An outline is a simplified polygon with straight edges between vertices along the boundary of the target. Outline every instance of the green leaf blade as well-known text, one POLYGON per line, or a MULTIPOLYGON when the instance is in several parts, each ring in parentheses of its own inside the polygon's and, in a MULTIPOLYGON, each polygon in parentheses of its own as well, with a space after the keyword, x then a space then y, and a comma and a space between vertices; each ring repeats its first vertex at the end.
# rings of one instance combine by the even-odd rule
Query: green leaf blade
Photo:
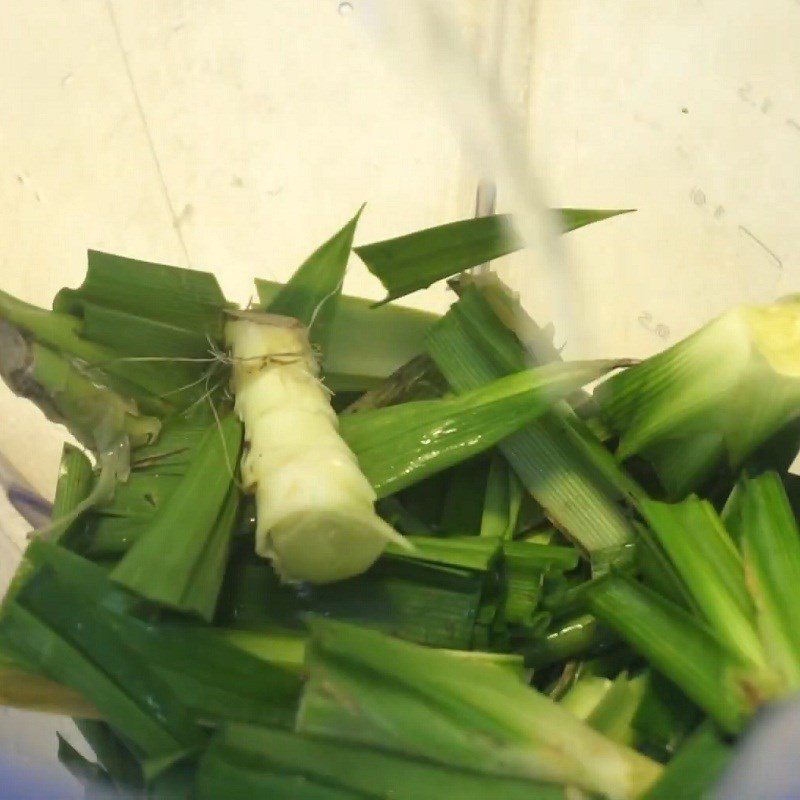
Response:
POLYGON ((194 613, 209 621, 213 616, 222 582, 230 537, 238 505, 238 490, 231 488, 233 466, 237 463, 242 440, 242 426, 231 413, 218 424, 212 424, 205 433, 193 460, 179 484, 128 553, 112 572, 111 579, 130 590, 148 599, 178 610, 194 613))
POLYGON ((298 718, 298 731, 371 742, 413 756, 420 756, 456 767, 519 778, 569 783, 620 798, 631 798, 648 787, 661 770, 652 762, 598 735, 566 711, 523 684, 515 674, 495 665, 476 662, 384 637, 377 633, 314 617, 310 622, 312 633, 309 665, 311 678, 298 718))
POLYGON ((182 327, 188 330, 199 330, 218 339, 221 334, 221 318, 218 312, 226 303, 216 279, 212 273, 148 262, 89 249, 87 274, 82 285, 77 289, 64 289, 56 297, 53 304, 54 311, 81 316, 85 303, 92 303, 182 327))
MULTIPOLYGON (((525 487, 543 507, 551 520, 589 552, 620 546, 632 540, 634 531, 619 506, 623 486, 627 489, 630 481, 613 462, 613 458, 597 441, 591 447, 591 433, 573 427, 570 409, 556 405, 550 411, 505 439, 499 447, 525 487)), ((461 298, 431 331, 428 340, 428 351, 456 392, 469 391, 513 370, 528 359, 521 344, 495 314, 477 286, 470 286, 462 294, 461 298)))
POLYGON ((296 271, 290 279, 269 302, 266 309, 269 313, 294 317, 310 329, 312 341, 321 345, 326 341, 335 307, 340 293, 356 227, 363 209, 363 205, 355 216, 337 233, 317 249, 296 271))
POLYGON ((641 501, 640 507, 652 530, 669 556, 696 603, 719 640, 735 655, 756 665, 765 666, 765 657, 755 629, 755 610, 746 586, 744 569, 741 557, 711 504, 693 495, 680 503, 671 504, 654 501, 641 501))
POLYGON ((309 737, 282 731, 241 726, 227 726, 212 745, 201 766, 201 783, 206 780, 214 760, 225 759, 255 771, 277 774, 304 776, 311 782, 357 793, 359 797, 391 797, 397 800, 443 800, 448 797, 466 800, 500 799, 509 800, 559 800, 564 792, 560 787, 449 768, 426 761, 408 758, 376 749, 359 747, 331 740, 309 737))
MULTIPOLYGON (((354 250, 373 274, 380 279, 387 291, 384 303, 399 298, 463 271, 511 253, 523 247, 523 241, 514 230, 511 215, 489 215, 455 222, 427 229, 396 238, 358 247, 354 250)), ((600 211, 581 209, 562 209, 557 211, 566 232, 627 212, 623 210, 600 211)))
POLYGON ((575 362, 571 364, 554 364, 503 377, 453 398, 413 402, 340 417, 340 433, 358 458, 362 470, 380 497, 391 494, 483 451, 507 437, 526 423, 543 414, 550 405, 613 366, 613 362, 575 362))
POLYGON ((643 655, 661 672, 675 683, 728 732, 739 732, 749 710, 736 683, 736 673, 742 669, 707 630, 679 607, 627 579, 610 575, 596 582, 586 592, 586 601, 591 612, 625 639, 635 650, 643 655))
POLYGON ((796 599, 796 591, 800 583, 800 532, 780 478, 775 472, 767 472, 755 478, 743 477, 737 488, 741 514, 742 546, 748 582, 755 601, 759 628, 767 653, 781 674, 788 690, 800 688, 800 606, 796 599))
POLYGON ((733 749, 724 742, 711 724, 705 723, 696 731, 679 751, 677 755, 669 765, 658 783, 644 796, 643 800, 704 800, 733 757, 733 749))
MULTIPOLYGON (((433 314, 397 305, 389 305, 374 309, 372 301, 342 294, 334 306, 326 344, 322 354, 322 367, 328 385, 335 391, 364 391, 372 388, 425 350, 425 335, 438 318, 433 314)), ((261 305, 266 308, 281 289, 283 284, 257 279, 256 285, 261 305)))
POLYGON ((155 774, 202 744, 203 736, 186 709, 177 699, 172 691, 118 634, 108 615, 72 592, 59 582, 52 571, 41 571, 18 596, 14 604, 7 610, 0 627, 1 634, 12 646, 50 677, 73 688, 95 704, 109 721, 125 732, 145 756, 145 770, 155 774))

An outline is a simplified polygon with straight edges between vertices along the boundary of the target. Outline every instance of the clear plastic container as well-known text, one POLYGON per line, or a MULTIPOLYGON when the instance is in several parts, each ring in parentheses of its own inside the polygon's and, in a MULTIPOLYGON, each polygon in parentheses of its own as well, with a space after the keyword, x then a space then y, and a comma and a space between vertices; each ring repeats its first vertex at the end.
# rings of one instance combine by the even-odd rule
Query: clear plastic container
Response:
MULTIPOLYGON (((793 291, 800 252, 800 85, 790 77, 800 73, 800 2, 767 0, 757 4, 691 0, 655 3, 506 0, 280 0, 221 3, 48 0, 35 4, 6 0, 0 32, 0 108, 4 109, 0 151, 0 280, 5 291, 45 305, 59 287, 81 282, 87 247, 213 270, 231 299, 247 301, 254 276, 282 279, 366 200, 358 241, 371 241, 487 211, 493 192, 477 187, 495 182, 498 210, 514 210, 535 247, 495 265, 539 322, 555 321, 556 340, 572 356, 644 356, 673 342, 732 303, 765 301, 793 291), (553 206, 637 208, 633 214, 554 240, 540 211, 540 196, 553 206)), ((63 433, 0 386, 0 451, 39 492, 52 494, 63 433)), ((53 758, 47 718, 3 711, 0 717, 0 744, 28 756, 53 758)), ((8 580, 24 542, 26 527, 0 500, 0 577, 8 580)), ((354 256, 345 287, 348 293, 379 297, 380 287, 354 256)), ((438 311, 449 302, 445 288, 440 285, 408 301, 438 311)))

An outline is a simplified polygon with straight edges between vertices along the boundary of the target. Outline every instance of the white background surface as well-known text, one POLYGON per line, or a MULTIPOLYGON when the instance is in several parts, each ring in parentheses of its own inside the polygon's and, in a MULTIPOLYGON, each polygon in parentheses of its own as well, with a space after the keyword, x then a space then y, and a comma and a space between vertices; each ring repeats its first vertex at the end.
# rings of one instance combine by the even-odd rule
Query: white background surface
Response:
MULTIPOLYGON (((0 6, 0 286, 25 299, 47 305, 58 287, 81 282, 87 247, 214 270, 231 299, 247 300, 254 276, 284 277, 365 200, 369 204, 356 238, 363 242, 470 215, 477 175, 460 151, 459 136, 421 85, 403 80, 403 65, 379 52, 359 20, 373 0, 156 0, 4 0, 0 6)), ((638 213, 568 236, 566 247, 592 308, 591 355, 644 355, 666 345, 732 303, 765 300, 797 290, 800 255, 800 47, 800 1, 789 0, 673 0, 665 4, 624 0, 450 2, 485 59, 503 11, 508 39, 507 86, 530 117, 530 141, 553 205, 635 207, 638 213)), ((0 391, 0 448, 43 493, 52 492, 62 437, 36 410, 0 391)), ((0 719, 0 742, 36 756, 53 751, 53 739, 40 723, 15 713, 0 719)), ((547 309, 534 253, 509 259, 506 269, 536 310, 547 309)), ((354 258, 346 289, 378 297, 379 286, 354 258)), ((2 543, 0 572, 7 574, 15 563, 14 548, 2 543)), ((19 541, 24 530, 0 504, 3 523, 19 541)), ((439 288, 423 301, 440 309, 447 300, 439 288)))

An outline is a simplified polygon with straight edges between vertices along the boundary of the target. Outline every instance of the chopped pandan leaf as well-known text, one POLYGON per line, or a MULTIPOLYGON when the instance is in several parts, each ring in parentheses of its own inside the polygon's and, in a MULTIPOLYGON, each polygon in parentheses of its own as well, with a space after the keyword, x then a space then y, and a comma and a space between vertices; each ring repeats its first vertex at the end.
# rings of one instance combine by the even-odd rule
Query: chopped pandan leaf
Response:
POLYGON ((99 797, 104 793, 113 794, 114 786, 104 769, 99 765, 87 759, 64 738, 61 734, 57 733, 58 746, 57 753, 58 760, 77 781, 83 785, 87 797, 94 797, 93 792, 97 792, 99 797))
POLYGON ((194 332, 198 340, 208 334, 217 339, 221 334, 221 321, 217 312, 226 302, 215 277, 211 273, 148 262, 93 250, 88 250, 88 273, 79 289, 62 289, 54 301, 54 310, 80 316, 86 303, 117 309, 152 319, 171 323, 187 332, 194 332))
POLYGON ((225 628, 215 627, 215 632, 230 644, 272 664, 289 669, 293 672, 302 673, 305 656, 307 637, 304 631, 280 627, 275 625, 269 625, 251 629, 225 628))
POLYGON ((579 553, 574 548, 545 545, 524 541, 504 541, 502 546, 504 591, 503 614, 506 622, 515 625, 527 626, 531 624, 540 599, 544 574, 550 570, 569 570, 576 567, 579 559, 579 553))
MULTIPOLYGON (((578 676, 571 685, 564 692, 558 701, 559 705, 568 710, 577 718, 583 721, 587 721, 593 712, 597 708, 613 686, 613 682, 607 678, 589 674, 578 676)), ((560 689, 552 694, 560 694, 560 689)))
POLYGON ((151 781, 146 790, 146 800, 198 800, 195 789, 197 770, 197 762, 193 760, 186 760, 171 767, 159 775, 155 780, 151 781))
POLYGON ((282 583, 271 563, 257 556, 254 549, 252 536, 234 537, 231 546, 231 552, 214 623, 227 628, 241 628, 253 630, 261 630, 269 626, 278 625, 295 628, 301 624, 300 620, 298 586, 282 583))
POLYGON ((178 699, 172 688, 132 646, 117 628, 112 615, 61 582, 52 568, 41 568, 7 608, 0 622, 0 635, 11 648, 44 674, 78 691, 96 706, 107 720, 125 733, 143 755, 143 766, 146 775, 154 775, 203 744, 203 735, 186 707, 178 699))
POLYGON ((542 415, 551 404, 614 366, 614 362, 575 362, 568 364, 553 364, 501 377, 455 397, 409 403, 340 417, 340 433, 358 458, 362 470, 380 497, 395 493, 408 486, 490 448, 530 421, 542 415))
POLYGON ((487 587, 487 574, 483 571, 401 558, 384 557, 364 575, 337 583, 313 587, 303 608, 319 614, 354 623, 421 644, 453 650, 465 650, 471 648, 481 603, 487 587))
POLYGON ((577 567, 580 558, 579 553, 573 546, 550 545, 528 540, 504 541, 502 547, 506 561, 512 561, 521 567, 527 566, 534 569, 568 571, 577 567))
MULTIPOLYGON (((38 538, 69 542, 70 546, 82 540, 82 526, 76 524, 84 511, 107 497, 112 487, 104 485, 116 477, 106 469, 106 474, 95 480, 92 466, 85 454, 79 449, 66 442, 63 448, 53 507, 53 514, 49 524, 35 533, 38 538)), ((36 566, 25 552, 0 605, 0 610, 10 603, 18 592, 35 573, 36 566)))
POLYGON ((196 716, 203 721, 225 719, 263 724, 287 724, 293 717, 300 681, 294 670, 283 667, 284 649, 277 653, 276 663, 271 663, 267 646, 261 648, 258 658, 227 640, 224 631, 180 621, 153 622, 136 616, 140 601, 115 586, 102 568, 58 546, 36 541, 29 546, 28 556, 36 566, 44 565, 57 573, 59 581, 69 588, 70 592, 98 610, 122 640, 142 658, 196 716))
POLYGON ((492 455, 485 493, 481 519, 480 536, 497 537, 503 539, 510 539, 516 531, 523 499, 523 489, 522 485, 504 457, 498 451, 492 455))
POLYGON ((660 760, 666 760, 674 755, 685 739, 690 734, 703 715, 695 704, 691 702, 679 688, 655 671, 647 670, 647 683, 642 700, 633 720, 633 726, 636 730, 640 749, 656 756, 660 760))
POLYGON ((345 409, 343 413, 354 413, 416 400, 432 399, 448 393, 449 388, 446 381, 434 363, 426 353, 416 356, 396 370, 377 386, 363 394, 345 409))
POLYGON ((744 306, 730 310, 672 347, 610 378, 594 391, 603 420, 620 436, 618 458, 625 459, 637 454, 650 461, 669 496, 677 499, 706 483, 722 463, 735 470, 775 433, 800 414, 800 359, 795 328, 800 315, 800 302, 795 297, 769 306, 744 306))
POLYGON ((378 512, 395 530, 407 535, 430 536, 434 535, 434 527, 423 520, 412 512, 395 496, 389 496, 377 501, 376 508, 378 512))
MULTIPOLYGON (((585 445, 590 434, 584 431, 579 434, 573 425, 572 412, 564 405, 557 405, 548 412, 503 440, 499 447, 526 488, 543 507, 552 521, 589 552, 622 545, 632 540, 634 531, 620 507, 622 477, 615 483, 609 478, 608 465, 600 456, 605 455, 614 460, 596 441, 596 449, 585 445)), ((521 368, 528 359, 519 341, 494 313, 477 286, 470 286, 431 332, 428 344, 429 352, 453 388, 461 394, 521 368)))
POLYGON ((800 688, 800 606, 797 594, 800 583, 800 532, 780 478, 776 473, 768 472, 753 478, 744 476, 737 487, 741 524, 741 541, 746 579, 755 604, 758 629, 770 663, 779 672, 786 691, 794 691, 800 688))
MULTIPOLYGON (((392 305, 373 309, 372 302, 363 298, 341 295, 335 303, 327 335, 327 342, 322 354, 322 369, 327 384, 335 392, 370 390, 377 387, 386 379, 425 350, 425 335, 438 318, 433 314, 406 307, 392 305)), ((282 288, 282 284, 256 279, 256 286, 262 306, 266 308, 282 288)))
POLYGON ((238 509, 239 491, 232 483, 232 471, 237 463, 242 439, 242 427, 233 415, 228 415, 220 423, 211 425, 206 431, 195 456, 179 485, 111 575, 112 580, 146 598, 175 609, 198 614, 208 621, 212 619, 223 579, 229 544, 238 509))
POLYGON ((525 665, 523 656, 516 653, 505 653, 489 651, 474 650, 448 650, 447 653, 472 663, 490 664, 506 670, 525 685, 529 684, 530 672, 525 665))
POLYGON ((75 719, 76 726, 97 757, 98 763, 106 773, 113 786, 122 791, 135 791, 141 789, 143 780, 139 764, 130 749, 107 723, 97 720, 75 719))
MULTIPOLYGON (((63 538, 71 529, 76 517, 75 512, 84 506, 91 495, 94 478, 92 466, 83 451, 65 442, 62 452, 51 523, 55 525, 56 540, 63 538)), ((35 567, 27 557, 23 556, 4 598, 1 608, 9 602, 35 571, 35 567)))
MULTIPOLYGON (((383 557, 367 572, 354 578, 334 583, 299 588, 282 584, 271 565, 253 555, 252 544, 245 539, 237 545, 231 561, 218 612, 217 624, 245 629, 243 644, 249 651, 252 644, 256 656, 261 654, 260 635, 268 637, 264 646, 274 654, 269 658, 282 665, 287 655, 280 638, 273 647, 268 639, 275 626, 294 628, 301 624, 303 614, 309 611, 366 626, 415 642, 450 649, 465 649, 471 646, 477 618, 487 584, 487 573, 473 570, 401 558, 383 557)), ((239 634, 225 630, 223 635, 237 645, 239 634)), ((298 644, 289 642, 289 658, 294 659, 298 651, 298 644)))
POLYGON ((557 210, 561 217, 561 221, 565 232, 569 232, 597 222, 603 221, 617 216, 634 212, 636 209, 591 209, 563 208, 557 210))
POLYGON ((87 521, 82 543, 84 552, 93 557, 117 557, 126 553, 147 527, 181 482, 190 463, 195 460, 199 444, 210 425, 215 423, 214 415, 207 406, 199 406, 189 415, 175 415, 165 420, 158 440, 131 452, 131 472, 128 479, 114 487, 113 495, 97 505, 95 512, 87 521))
POLYGON ((355 216, 338 232, 315 251, 293 274, 289 280, 266 305, 266 311, 271 314, 293 317, 309 329, 312 343, 324 348, 328 338, 332 321, 340 294, 357 224, 363 209, 363 205, 355 216))
POLYGON ((607 576, 595 581, 584 590, 583 597, 593 614, 617 633, 657 669, 677 685, 728 732, 738 732, 760 698, 758 685, 747 666, 736 660, 703 623, 690 616, 680 607, 631 580, 618 576, 607 576))
POLYGON ((499 556, 501 540, 474 536, 429 537, 418 536, 411 536, 407 538, 413 546, 412 551, 391 543, 387 547, 384 556, 403 559, 435 563, 484 572, 490 570, 499 556))
POLYGON ((159 395, 164 391, 162 374, 164 370, 149 362, 125 362, 124 367, 116 351, 80 337, 81 321, 69 315, 45 310, 23 302, 0 291, 0 335, 0 352, 6 365, 4 371, 16 368, 25 368, 32 357, 28 351, 35 344, 55 353, 68 362, 77 364, 99 384, 107 386, 123 398, 133 401, 146 413, 165 414, 171 405, 159 395))
POLYGON ((83 339, 110 350, 115 355, 103 365, 103 369, 130 379, 157 394, 171 393, 165 398, 173 404, 204 392, 204 386, 192 387, 195 391, 181 394, 180 390, 201 378, 208 368, 212 348, 222 340, 223 309, 228 305, 212 273, 152 263, 90 250, 86 278, 78 289, 61 289, 52 306, 55 312, 72 315, 81 322, 80 334, 83 339), (164 364, 146 360, 164 358, 164 364), (184 359, 202 359, 195 362, 184 359))
POLYGON ((593 616, 586 613, 562 622, 545 634, 534 639, 532 643, 524 645, 523 650, 526 665, 534 669, 544 668, 556 663, 586 656, 608 647, 615 640, 608 630, 593 616))
POLYGON ((489 468, 489 464, 486 458, 480 456, 461 463, 448 471, 448 486, 444 497, 442 513, 439 523, 439 528, 444 535, 473 536, 480 532, 489 468))
POLYGON ((689 737, 669 764, 658 782, 641 800, 703 800, 708 797, 718 779, 722 774, 734 755, 733 748, 725 742, 709 721, 702 725, 689 737))
POLYGON ((505 558, 505 594, 502 606, 503 621, 509 625, 526 627, 531 624, 540 599, 542 578, 543 572, 541 568, 522 568, 511 559, 505 558))
POLYGON ((705 618, 717 639, 736 657, 758 668, 766 668, 766 657, 756 630, 754 605, 745 583, 745 572, 741 557, 715 510, 708 502, 692 496, 680 503, 672 504, 650 500, 639 505, 646 519, 688 590, 696 606, 705 618))
POLYGON ((0 705, 13 708, 81 718, 97 718, 100 714, 98 708, 73 689, 45 677, 29 662, 17 654, 11 655, 5 645, 0 652, 0 705))
POLYGON ((76 506, 83 502, 90 493, 94 482, 94 475, 91 463, 83 452, 69 443, 65 443, 62 453, 53 507, 53 518, 57 519, 72 512, 76 506))
POLYGON ((297 718, 298 731, 381 747, 412 757, 421 757, 458 768, 537 781, 563 782, 619 799, 639 796, 657 777, 661 769, 650 760, 597 734, 556 704, 525 685, 514 675, 494 665, 477 663, 386 637, 378 633, 315 617, 309 621, 312 632, 308 666, 310 676, 297 718))
MULTIPOLYGON (((444 800, 451 797, 466 800, 559 800, 563 797, 563 787, 489 775, 476 771, 456 769, 386 751, 271 729, 248 726, 226 726, 215 738, 201 760, 198 778, 199 798, 251 798, 268 789, 278 776, 293 776, 298 788, 293 798, 305 798, 305 786, 320 786, 351 793, 346 797, 369 798, 392 798, 396 800, 444 800)), ((282 796, 271 792, 269 797, 282 796)))
MULTIPOLYGON (((512 218, 508 215, 491 215, 450 223, 399 237, 355 248, 356 253, 387 290, 386 302, 399 298, 470 268, 475 267, 522 248, 524 244, 513 228, 512 218)), ((561 209, 557 211, 566 232, 627 212, 619 210, 603 211, 577 209, 561 209)))
POLYGON ((635 564, 641 581, 656 592, 692 613, 700 613, 696 603, 669 557, 659 543, 655 534, 646 526, 637 522, 635 526, 637 533, 637 539, 635 549, 635 564))
POLYGON ((642 703, 646 687, 646 677, 642 675, 631 678, 623 672, 614 679, 608 691, 587 717, 586 721, 594 729, 615 741, 631 746, 636 746, 636 732, 632 723, 642 703))

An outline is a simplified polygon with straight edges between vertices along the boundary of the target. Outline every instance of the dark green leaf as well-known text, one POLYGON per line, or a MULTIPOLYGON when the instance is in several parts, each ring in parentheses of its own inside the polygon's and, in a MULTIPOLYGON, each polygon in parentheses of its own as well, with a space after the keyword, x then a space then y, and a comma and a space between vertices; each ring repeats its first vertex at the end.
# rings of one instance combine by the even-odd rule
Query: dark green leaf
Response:
POLYGON ((483 502, 480 531, 481 536, 497 536, 503 539, 510 539, 516 531, 523 500, 523 489, 522 485, 505 458, 501 453, 496 452, 492 455, 483 502))
MULTIPOLYGON (((557 406, 548 413, 506 438, 499 447, 528 491, 541 503, 552 521, 590 551, 621 545, 632 539, 633 530, 618 505, 620 491, 609 482, 605 462, 601 465, 596 451, 586 447, 585 440, 570 426, 570 410, 557 406)), ((428 345, 429 351, 451 385, 457 392, 465 392, 506 374, 525 358, 520 343, 509 339, 510 333, 492 312, 476 287, 470 287, 431 332, 428 345)))
POLYGON ((655 753, 659 760, 665 760, 673 756, 686 737, 698 723, 702 715, 699 709, 672 682, 655 672, 647 671, 647 687, 633 722, 638 734, 641 747, 647 752, 655 753))
POLYGON ((503 377, 455 397, 409 403, 340 417, 340 433, 358 458, 362 470, 377 491, 379 497, 394 493, 410 485, 488 449, 528 422, 543 414, 551 404, 612 367, 613 362, 574 362, 570 364, 553 364, 503 377))
POLYGON ((652 762, 603 738, 555 704, 525 685, 516 675, 496 665, 477 662, 392 639, 367 630, 314 617, 309 658, 310 677, 298 719, 297 730, 375 745, 412 756, 420 756, 463 769, 484 771, 519 778, 565 782, 616 796, 632 796, 648 787, 660 771, 652 762))
POLYGON ((46 675, 75 689, 96 705, 108 721, 123 731, 143 754, 145 774, 154 774, 201 745, 203 738, 186 708, 177 698, 172 689, 131 646, 115 625, 112 615, 62 583, 51 569, 43 567, 21 592, 2 618, 0 633, 11 646, 46 675))
MULTIPOLYGON (((356 252, 373 274, 380 279, 387 291, 385 302, 424 288, 438 281, 520 249, 524 245, 513 228, 511 216, 496 215, 468 219, 420 231, 396 238, 355 248, 356 252)), ((560 209, 559 213, 565 229, 569 231, 626 212, 620 210, 602 211, 575 209, 560 209)))
POLYGON ((672 504, 648 500, 639 504, 646 519, 715 635, 735 656, 757 665, 764 665, 765 657, 755 629, 755 609, 745 583, 744 567, 740 555, 711 504, 694 496, 690 496, 680 503, 672 504))
POLYGON ((262 650, 263 661, 226 642, 223 632, 206 626, 187 624, 185 620, 153 622, 135 616, 142 603, 110 582, 103 569, 88 561, 59 547, 42 542, 33 542, 28 551, 32 562, 56 570, 61 581, 93 607, 111 615, 109 622, 122 640, 152 667, 161 679, 166 681, 181 701, 191 708, 196 716, 203 720, 227 719, 265 724, 287 724, 292 717, 300 684, 296 674, 270 663, 268 652, 262 650))
POLYGON ((81 450, 67 443, 63 448, 55 497, 53 504, 53 516, 55 520, 61 516, 69 513, 86 498, 91 490, 94 477, 91 462, 81 450))
POLYGON ((226 303, 215 277, 210 273, 147 262, 107 253, 91 250, 88 253, 88 269, 83 284, 77 290, 64 289, 57 295, 53 305, 55 311, 81 316, 85 303, 91 303, 174 325, 189 331, 199 331, 219 340, 221 333, 221 319, 219 311, 226 303))
POLYGON ((447 472, 449 479, 440 524, 441 531, 447 535, 476 535, 480 532, 489 467, 487 459, 480 457, 463 462, 447 472))
POLYGON ((525 664, 535 669, 543 668, 562 661, 566 661, 588 655, 610 645, 615 640, 609 631, 600 624, 594 616, 585 614, 568 620, 524 648, 525 664))
MULTIPOLYGON (((560 787, 454 769, 369 748, 362 748, 334 741, 308 737, 281 731, 240 726, 231 726, 226 728, 209 749, 201 764, 200 781, 202 785, 219 766, 221 761, 233 768, 238 767, 250 776, 260 773, 303 776, 311 782, 357 793, 358 797, 389 798, 396 800, 490 800, 494 798, 506 800, 561 800, 564 791, 560 787)), ((229 774, 237 774, 234 768, 229 774)))
POLYGON ((107 723, 97 720, 75 719, 76 726, 96 755, 98 762, 106 772, 110 780, 118 789, 130 791, 140 789, 143 783, 143 777, 138 762, 129 748, 107 723))
POLYGON ((787 690, 796 690, 800 685, 800 605, 797 594, 800 583, 800 532, 780 478, 775 472, 766 472, 755 478, 743 477, 738 487, 741 519, 741 539, 748 584, 756 605, 759 632, 772 664, 780 673, 787 690))
POLYGON ((485 572, 489 570, 500 554, 501 539, 474 536, 426 537, 420 536, 413 536, 408 539, 414 546, 414 550, 408 550, 390 542, 384 555, 407 560, 428 562, 485 572))
MULTIPOLYGON (((328 333, 328 340, 322 354, 322 367, 328 387, 337 392, 356 390, 363 392, 376 386, 405 364, 424 351, 426 333, 436 321, 437 316, 414 309, 392 305, 374 309, 370 300, 344 295, 337 299, 328 333)), ((256 285, 262 306, 267 307, 281 289, 282 284, 256 279, 256 285)))
POLYGON ((113 786, 107 774, 99 765, 88 760, 75 749, 59 732, 57 736, 58 745, 57 756, 59 761, 75 779, 83 785, 87 793, 97 790, 104 790, 111 793, 113 786))
POLYGON ((732 749, 722 741, 719 735, 709 722, 700 727, 684 745, 670 764, 657 784, 645 795, 644 800, 703 800, 709 797, 709 793, 731 759, 733 754, 732 749))
POLYGON ((293 317, 309 328, 312 340, 316 345, 325 346, 334 312, 341 289, 356 227, 364 206, 338 233, 320 247, 300 266, 289 280, 267 304, 266 309, 269 313, 293 317))
POLYGON ((237 513, 239 493, 236 487, 231 487, 233 470, 237 464, 242 437, 242 426, 234 415, 228 415, 219 425, 213 424, 207 430, 192 462, 178 485, 147 528, 112 573, 111 579, 146 598, 178 610, 196 613, 208 621, 213 617, 227 559, 228 545, 237 513))
POLYGON ((383 558, 368 572, 356 578, 313 588, 305 607, 317 613, 352 622, 425 645, 457 650, 468 649, 471 645, 479 608, 486 582, 486 573, 434 563, 412 562, 406 559, 383 558))
POLYGON ((704 626, 678 606, 627 579, 614 576, 597 580, 584 594, 592 612, 627 641, 634 649, 649 660, 653 666, 674 682, 693 700, 715 718, 722 727, 731 732, 739 731, 749 710, 738 679, 745 677, 742 669, 704 626))

